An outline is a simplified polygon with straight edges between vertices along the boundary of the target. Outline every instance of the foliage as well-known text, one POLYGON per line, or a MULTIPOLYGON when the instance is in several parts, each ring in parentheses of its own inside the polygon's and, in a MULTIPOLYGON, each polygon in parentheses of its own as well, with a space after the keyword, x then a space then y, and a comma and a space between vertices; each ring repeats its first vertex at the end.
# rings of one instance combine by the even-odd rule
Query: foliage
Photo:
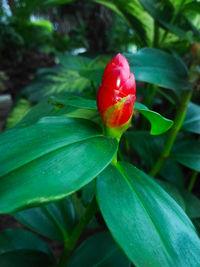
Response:
MULTIPOLYGON (((5 131, 0 136, 0 212, 10 214, 31 231, 25 230, 9 229, 0 233, 0 265, 5 267, 15 261, 15 266, 132 266, 169 266, 198 267, 200 262, 200 202, 197 181, 200 168, 199 82, 200 64, 197 60, 197 56, 190 54, 192 41, 200 41, 198 1, 165 1, 153 0, 149 1, 135 0, 124 1, 118 0, 93 0, 92 6, 102 5, 109 9, 127 23, 127 27, 132 33, 130 43, 134 42, 138 50, 134 53, 124 50, 137 83, 137 98, 130 127, 120 140, 105 135, 103 123, 98 113, 96 103, 96 94, 105 66, 111 59, 110 55, 97 56, 89 52, 83 56, 66 53, 56 53, 58 63, 55 67, 38 70, 33 82, 22 90, 8 119, 5 131), (57 263, 46 241, 41 236, 64 243, 63 253, 57 263), (83 235, 84 230, 93 227, 91 236, 83 235)), ((70 3, 78 6, 78 1, 44 1, 38 6, 34 2, 20 0, 14 8, 24 17, 22 31, 27 31, 27 40, 24 33, 18 36, 19 28, 9 25, 4 28, 3 39, 11 38, 14 45, 21 47, 25 39, 29 42, 30 38, 29 31, 33 24, 27 22, 34 9, 47 7, 57 8, 70 3)), ((52 25, 45 22, 34 27, 41 27, 52 38, 52 25)), ((46 40, 40 35, 40 44, 47 44, 46 40)), ((34 33, 33 42, 38 38, 34 33)))

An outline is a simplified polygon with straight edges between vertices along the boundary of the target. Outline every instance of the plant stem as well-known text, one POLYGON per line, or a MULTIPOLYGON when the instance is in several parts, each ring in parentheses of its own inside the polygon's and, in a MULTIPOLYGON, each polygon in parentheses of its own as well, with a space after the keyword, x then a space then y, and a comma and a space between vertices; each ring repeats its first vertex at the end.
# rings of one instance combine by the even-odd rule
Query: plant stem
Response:
POLYGON ((58 265, 60 267, 66 266, 66 263, 74 248, 77 242, 83 231, 95 214, 97 212, 98 208, 98 206, 95 197, 93 199, 86 209, 85 213, 83 215, 79 221, 79 222, 68 239, 66 240, 63 253, 61 257, 60 261, 58 265))
POLYGON ((194 171, 190 180, 190 182, 188 186, 188 191, 191 192, 193 188, 197 178, 198 174, 198 172, 196 171, 194 171))
POLYGON ((180 105, 177 111, 174 121, 174 123, 168 135, 163 149, 159 158, 150 172, 149 175, 153 177, 154 176, 159 172, 166 160, 169 156, 174 143, 177 135, 181 127, 184 120, 188 105, 190 101, 192 94, 192 90, 187 90, 182 93, 180 100, 180 105))

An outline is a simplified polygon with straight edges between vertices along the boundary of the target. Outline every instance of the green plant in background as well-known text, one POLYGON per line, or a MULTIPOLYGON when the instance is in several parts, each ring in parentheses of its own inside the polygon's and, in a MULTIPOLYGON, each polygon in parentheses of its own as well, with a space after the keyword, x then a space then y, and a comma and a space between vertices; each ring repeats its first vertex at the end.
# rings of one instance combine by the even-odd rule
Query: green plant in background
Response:
MULTIPOLYGON (((23 90, 8 120, 6 129, 0 138, 0 212, 11 214, 29 229, 45 237, 65 243, 63 253, 57 263, 46 242, 33 233, 26 230, 7 229, 0 234, 0 266, 8 266, 12 261, 17 266, 145 266, 174 266, 195 267, 200 266, 200 242, 199 238, 200 206, 198 195, 192 194, 200 171, 199 112, 199 42, 199 3, 195 1, 126 1, 108 1, 94 0, 97 4, 102 4, 116 12, 133 29, 135 45, 140 49, 135 53, 124 53, 129 62, 131 71, 136 77, 138 99, 134 106, 133 118, 129 130, 124 133, 119 143, 115 138, 104 135, 103 124, 98 112, 95 97, 106 65, 112 58, 108 56, 75 56, 67 54, 56 54, 60 64, 52 68, 40 69, 32 83, 23 90), (96 229, 95 234, 82 240, 83 232, 92 227, 96 229), (142 95, 144 104, 139 103, 142 95)), ((117 86, 113 77, 109 82, 117 86)))

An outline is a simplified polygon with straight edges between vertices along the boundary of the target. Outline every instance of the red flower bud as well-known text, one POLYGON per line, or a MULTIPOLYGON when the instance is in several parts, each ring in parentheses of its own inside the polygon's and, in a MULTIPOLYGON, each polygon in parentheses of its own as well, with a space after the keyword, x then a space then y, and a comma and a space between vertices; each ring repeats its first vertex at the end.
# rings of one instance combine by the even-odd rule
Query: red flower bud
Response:
POLYGON ((135 97, 136 87, 134 75, 130 71, 129 63, 125 57, 121 54, 117 54, 113 59, 113 60, 108 63, 106 67, 103 75, 102 82, 98 90, 97 97, 97 103, 98 109, 103 119, 106 126, 110 128, 118 128, 116 127, 124 128, 123 126, 128 124, 130 121, 132 116, 133 108, 135 101, 135 97))

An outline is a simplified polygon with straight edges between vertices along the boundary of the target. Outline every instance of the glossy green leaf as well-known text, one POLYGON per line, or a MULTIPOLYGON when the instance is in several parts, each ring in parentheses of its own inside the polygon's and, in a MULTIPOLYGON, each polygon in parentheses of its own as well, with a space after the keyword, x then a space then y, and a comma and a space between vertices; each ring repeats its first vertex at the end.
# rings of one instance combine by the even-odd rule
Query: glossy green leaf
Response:
POLYGON ((53 265, 52 261, 49 259, 48 255, 44 253, 39 251, 23 250, 19 250, 15 251, 10 251, 0 255, 0 266, 3 267, 37 267, 52 267, 53 265))
POLYGON ((75 251, 66 266, 69 267, 75 267, 79 266, 84 267, 91 267, 95 266, 104 267, 130 267, 131 263, 130 262, 113 240, 111 236, 108 232, 102 232, 94 235, 83 242, 75 251))
POLYGON ((47 243, 36 235, 31 232, 28 231, 23 229, 6 229, 0 233, 0 255, 7 252, 11 251, 24 250, 22 249, 29 250, 33 250, 42 252, 49 255, 53 260, 53 256, 51 251, 47 243))
POLYGON ((57 117, 49 117, 44 118, 34 125, 28 127, 12 129, 2 134, 0 138, 0 151, 1 155, 0 162, 0 212, 3 213, 13 212, 21 209, 61 199, 79 189, 88 183, 98 175, 112 160, 117 150, 118 145, 116 140, 112 138, 102 136, 96 125, 90 121, 57 117))
POLYGON ((176 91, 187 90, 191 88, 191 84, 187 80, 188 71, 186 66, 182 60, 170 54, 157 49, 148 48, 144 48, 133 54, 125 54, 130 64, 131 70, 134 74, 137 81, 141 81, 155 84, 162 87, 172 89, 176 91))
POLYGON ((163 266, 167 267, 176 266, 189 267, 187 266, 195 267, 199 265, 200 259, 200 241, 197 235, 194 227, 188 217, 176 202, 155 182, 147 175, 133 166, 125 162, 118 162, 116 166, 110 165, 97 177, 97 197, 100 208, 106 223, 115 239, 127 255, 136 266, 147 266, 158 267, 163 266))
POLYGON ((0 160, 0 177, 32 161, 46 154, 63 147, 69 145, 73 143, 79 142, 92 137, 99 136, 100 132, 97 126, 89 121, 83 120, 60 117, 47 117, 42 119, 37 123, 31 126, 25 128, 15 129, 10 130, 5 132, 1 134, 0 143, 0 152, 2 156, 0 160), (22 154, 22 148, 25 147, 26 149, 22 154))
POLYGON ((200 106, 195 104, 191 102, 190 102, 188 106, 187 112, 183 123, 182 126, 182 130, 190 132, 200 134, 200 106))
POLYGON ((178 162, 187 167, 197 171, 200 171, 200 142, 198 141, 193 141, 187 140, 189 141, 183 141, 176 143, 174 147, 172 152, 171 157, 178 162))
POLYGON ((134 108, 138 111, 144 116, 148 119, 151 124, 151 128, 150 133, 153 135, 158 135, 163 133, 167 131, 172 127, 173 123, 173 121, 166 118, 162 116, 158 113, 148 109, 145 105, 136 102, 134 106, 134 108))
POLYGON ((69 198, 65 198, 65 199, 55 202, 45 206, 28 209, 19 212, 12 215, 25 226, 38 233, 51 239, 56 240, 63 242, 72 230, 74 226, 75 222, 75 213, 73 205, 69 198))
POLYGON ((185 202, 182 195, 177 187, 176 187, 172 184, 171 184, 168 182, 160 180, 157 179, 156 182, 171 196, 184 211, 186 212, 185 202))

